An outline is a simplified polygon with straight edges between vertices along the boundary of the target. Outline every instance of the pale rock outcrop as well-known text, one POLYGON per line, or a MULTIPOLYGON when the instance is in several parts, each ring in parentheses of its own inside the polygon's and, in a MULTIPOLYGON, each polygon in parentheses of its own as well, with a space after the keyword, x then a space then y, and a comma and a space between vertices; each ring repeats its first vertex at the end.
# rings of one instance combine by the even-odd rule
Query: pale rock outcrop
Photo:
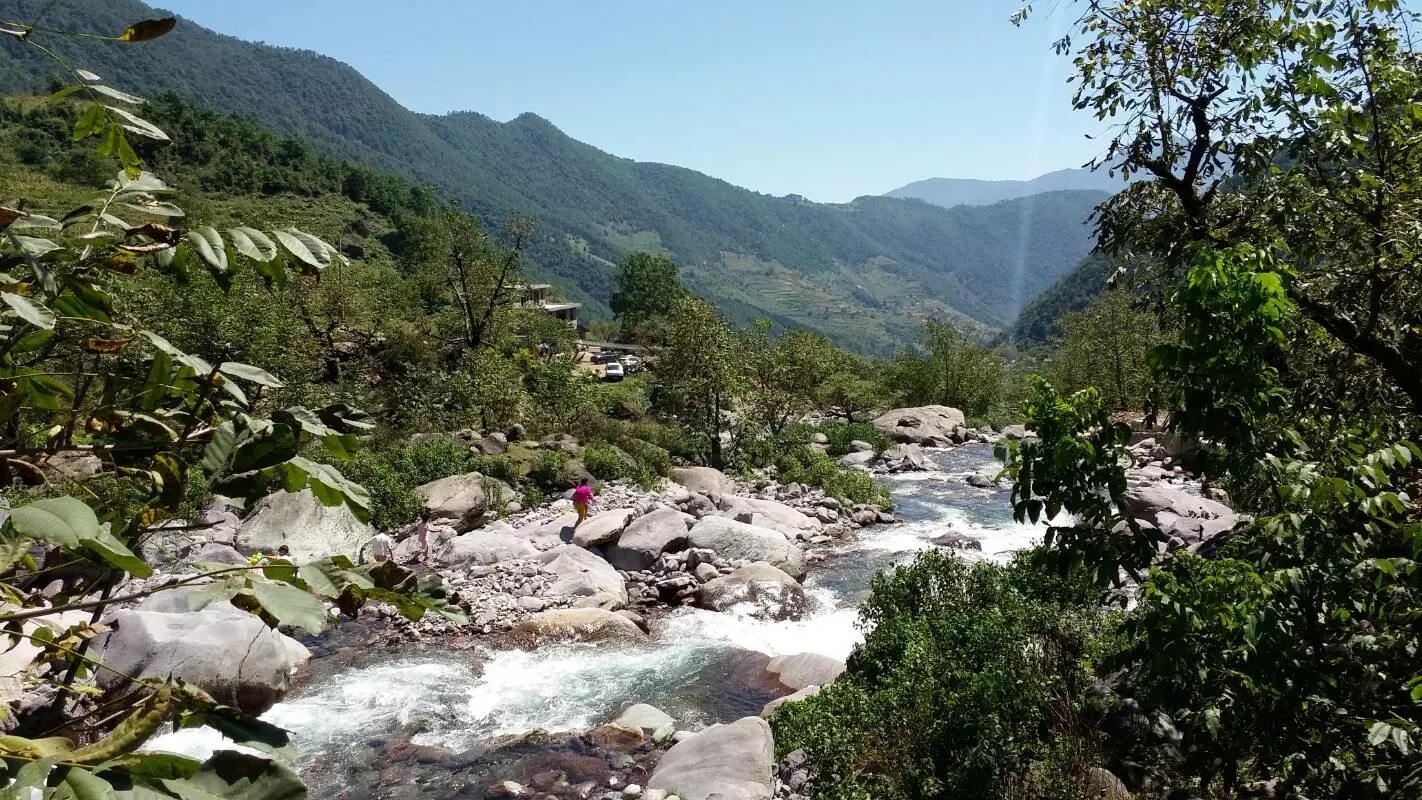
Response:
POLYGON ((606 549, 608 561, 616 568, 629 571, 644 570, 653 566, 663 552, 676 552, 686 548, 688 537, 687 525, 682 513, 675 508, 661 507, 630 522, 616 542, 606 549))
POLYGON ((761 717, 747 717, 732 723, 713 726, 680 741, 663 756, 647 783, 647 788, 671 792, 686 800, 769 800, 774 794, 773 758, 774 744, 769 725, 761 717))
POLYGON ((419 486, 414 491, 422 499, 425 511, 429 513, 432 519, 448 521, 460 534, 480 527, 488 507, 488 493, 485 487, 485 477, 477 472, 463 474, 448 476, 419 486))
POLYGON ((729 480, 721 471, 711 467, 687 467, 674 469, 673 481, 685 487, 691 492, 695 492, 711 496, 714 501, 721 495, 730 490, 731 484, 729 480))
POLYGON ((283 545, 289 546, 291 559, 297 563, 311 562, 336 554, 346 555, 354 559, 375 533, 372 527, 356 518, 347 505, 325 506, 308 489, 297 492, 277 492, 259 500, 242 524, 236 536, 236 548, 246 554, 258 552, 273 554, 283 545))
POLYGON ((628 599, 625 584, 620 574, 607 562, 592 552, 574 545, 560 545, 538 555, 537 559, 542 565, 540 570, 558 579, 543 592, 549 596, 566 596, 576 598, 574 606, 591 607, 615 610, 626 606, 628 599))
POLYGON ((630 509, 617 509, 602 512, 592 515, 574 530, 572 536, 572 543, 582 548, 605 547, 615 542, 631 520, 634 512, 630 509))
POLYGON ((805 609, 805 597, 802 587, 794 577, 761 560, 704 583, 697 591, 697 602, 701 607, 717 611, 727 611, 738 605, 749 603, 758 607, 762 613, 776 619, 790 619, 800 617, 805 609))
POLYGON ((951 441, 954 431, 966 423, 963 411, 939 404, 918 407, 893 409, 875 419, 872 424, 889 438, 900 442, 923 443, 926 438, 936 444, 945 444, 951 441))
POLYGON ((743 523, 724 517, 704 517, 693 526, 688 539, 690 546, 713 550, 721 557, 731 560, 764 561, 788 574, 798 580, 806 574, 805 555, 799 546, 777 530, 743 523))
POLYGON ((462 566, 472 564, 489 565, 508 560, 531 557, 538 553, 536 548, 526 540, 515 535, 485 531, 475 531, 452 538, 432 553, 436 561, 449 566, 462 566))

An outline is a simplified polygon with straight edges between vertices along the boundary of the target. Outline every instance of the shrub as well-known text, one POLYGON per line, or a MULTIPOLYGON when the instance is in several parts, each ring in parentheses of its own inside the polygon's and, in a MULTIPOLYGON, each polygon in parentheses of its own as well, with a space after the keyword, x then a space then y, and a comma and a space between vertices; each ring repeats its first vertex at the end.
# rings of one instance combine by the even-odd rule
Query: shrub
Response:
POLYGON ((497 479, 511 486, 516 486, 521 478, 519 465, 516 461, 505 455, 498 456, 492 455, 471 454, 469 460, 470 470, 478 472, 487 477, 497 479))
POLYGON ((1024 581, 1032 584, 1035 565, 1021 562, 1006 568, 985 562, 968 563, 952 555, 929 551, 908 566, 875 576, 872 595, 860 612, 869 634, 848 660, 846 672, 818 694, 802 702, 783 705, 772 720, 779 754, 802 748, 810 754, 821 796, 844 798, 1062 797, 1061 787, 1041 784, 1080 777, 1096 748, 1075 714, 1073 701, 1090 679, 1080 665, 1100 624, 1100 614, 1062 617, 1060 604, 1033 599, 1018 588, 1024 581), (1035 783, 1029 795, 1014 788, 1035 783))
POLYGON ((855 504, 864 503, 892 509, 893 502, 890 490, 875 481, 871 475, 861 471, 842 468, 829 456, 806 447, 799 447, 779 455, 774 462, 781 483, 794 482, 818 487, 837 499, 855 504))
MULTIPOLYGON (((423 504, 413 490, 422 484, 452 475, 478 471, 491 463, 479 460, 490 458, 476 456, 452 439, 437 437, 408 443, 397 442, 383 449, 372 448, 359 451, 353 460, 338 463, 345 476, 366 487, 371 497, 372 524, 381 529, 393 528, 412 521, 418 517, 423 504)), ((493 478, 501 476, 483 473, 493 478)))
POLYGON ((541 491, 545 496, 559 491, 559 487, 565 467, 570 459, 568 455, 560 451, 552 450, 545 450, 540 452, 530 467, 526 476, 530 483, 541 491))
POLYGON ((624 454, 620 453, 616 447, 602 443, 594 443, 586 446, 582 454, 582 460, 589 473, 600 480, 608 481, 627 477, 634 469, 624 461, 624 454))
POLYGON ((817 429, 828 438, 827 451, 830 456, 841 456, 851 452, 850 443, 854 441, 863 441, 873 445, 876 451, 881 451, 891 446, 892 442, 884 434, 871 424, 866 422, 850 423, 835 421, 827 421, 817 429))

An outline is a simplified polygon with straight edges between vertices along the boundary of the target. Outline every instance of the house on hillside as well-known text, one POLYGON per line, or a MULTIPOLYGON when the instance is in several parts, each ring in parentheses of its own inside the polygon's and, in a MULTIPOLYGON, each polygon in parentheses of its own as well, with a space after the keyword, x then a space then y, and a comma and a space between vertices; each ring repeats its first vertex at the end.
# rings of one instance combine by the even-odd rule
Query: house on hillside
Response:
POLYGON ((518 297, 518 304, 525 308, 540 308, 553 317, 565 322, 576 330, 581 330, 578 320, 579 310, 582 304, 566 302, 556 302, 551 299, 551 292, 554 287, 550 284, 528 284, 515 287, 518 297))

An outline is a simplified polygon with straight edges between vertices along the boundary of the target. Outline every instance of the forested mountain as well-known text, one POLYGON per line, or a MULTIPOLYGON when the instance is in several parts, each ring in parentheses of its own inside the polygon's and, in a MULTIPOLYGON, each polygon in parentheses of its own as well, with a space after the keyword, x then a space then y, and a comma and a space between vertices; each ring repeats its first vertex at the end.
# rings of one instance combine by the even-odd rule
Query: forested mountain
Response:
MULTIPOLYGON (((324 153, 426 183, 483 217, 490 229, 515 212, 536 216, 539 229, 528 250, 534 272, 556 280, 595 314, 605 313, 614 261, 639 248, 663 252, 681 264, 688 284, 713 298, 740 322, 760 316, 821 331, 861 349, 883 352, 899 342, 929 313, 1006 328, 1026 301, 1076 264, 1090 247, 1090 231, 1084 221, 1104 192, 1068 191, 979 208, 944 209, 913 200, 868 196, 844 205, 816 204, 795 196, 777 198, 739 188, 691 170, 618 158, 572 139, 545 120, 528 113, 504 124, 472 112, 429 117, 408 111, 346 64, 315 53, 247 43, 181 20, 171 35, 142 47, 62 38, 55 42, 60 53, 124 89, 151 94, 170 88, 205 106, 249 116, 278 133, 302 135, 324 153)), ((60 0, 45 13, 45 26, 66 30, 113 32, 158 12, 134 0, 60 0)), ((44 91, 56 67, 31 48, 0 46, 0 85, 12 93, 44 91)), ((47 0, 11 0, 2 16, 29 20, 50 4, 47 0)))
POLYGON ((953 207, 959 205, 987 205, 1047 192, 1066 191, 1100 191, 1114 194, 1122 189, 1124 184, 1120 177, 1112 177, 1103 171, 1092 171, 1084 169, 1062 169, 1028 180, 990 180, 943 178, 932 178, 914 182, 885 193, 887 197, 919 199, 942 207, 953 207))
POLYGON ((1114 263, 1106 257, 1094 253, 1089 255, 1075 268, 1060 278, 1026 304, 1009 332, 1008 339, 1020 345, 1045 344, 1061 334, 1058 324, 1063 315, 1086 308, 1102 291, 1115 269, 1114 263))

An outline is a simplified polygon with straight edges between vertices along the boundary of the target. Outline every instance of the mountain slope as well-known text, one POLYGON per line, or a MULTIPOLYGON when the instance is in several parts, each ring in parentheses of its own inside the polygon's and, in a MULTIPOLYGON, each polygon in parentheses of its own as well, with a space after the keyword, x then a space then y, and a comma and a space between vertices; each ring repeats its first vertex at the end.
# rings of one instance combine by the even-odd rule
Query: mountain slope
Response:
MULTIPOLYGON (((777 198, 739 188, 691 170, 618 158, 568 137, 547 121, 528 113, 504 124, 472 112, 433 116, 411 113, 348 66, 318 54, 249 43, 182 21, 169 36, 141 47, 49 37, 48 41, 75 64, 99 73, 116 86, 144 93, 173 89, 206 106, 250 116, 277 132, 305 136, 325 153, 430 184, 495 226, 514 213, 532 214, 539 224, 529 250, 533 271, 558 281, 594 314, 605 313, 616 259, 638 249, 662 250, 683 265, 689 284, 720 302, 739 322, 761 316, 826 332, 845 344, 880 352, 901 341, 928 313, 1005 328, 1030 296, 1070 269, 1090 248, 1090 232, 1083 221, 1105 194, 1083 190, 982 208, 944 209, 914 200, 868 197, 843 205, 815 204, 794 196, 777 198)), ((45 25, 65 30, 112 32, 157 13, 135 0, 61 0, 46 14, 45 25)), ((42 91, 56 66, 41 54, 7 40, 0 48, 0 86, 12 91, 42 91)), ((0 17, 30 20, 48 0, 10 0, 0 17)))
POLYGON ((1065 314, 1086 308, 1100 294, 1115 271, 1115 264, 1106 257, 1093 253, 1085 258, 1077 267, 1047 287, 1026 304, 1007 335, 1010 340, 1019 345, 1045 344, 1061 335, 1059 322, 1065 314))
POLYGON ((889 197, 918 199, 944 207, 963 205, 988 205, 1045 192, 1066 191, 1096 191, 1114 194, 1125 186, 1119 177, 1114 178, 1103 172, 1095 172, 1084 169, 1064 169, 1026 180, 993 180, 934 178, 914 182, 885 193, 889 197))

